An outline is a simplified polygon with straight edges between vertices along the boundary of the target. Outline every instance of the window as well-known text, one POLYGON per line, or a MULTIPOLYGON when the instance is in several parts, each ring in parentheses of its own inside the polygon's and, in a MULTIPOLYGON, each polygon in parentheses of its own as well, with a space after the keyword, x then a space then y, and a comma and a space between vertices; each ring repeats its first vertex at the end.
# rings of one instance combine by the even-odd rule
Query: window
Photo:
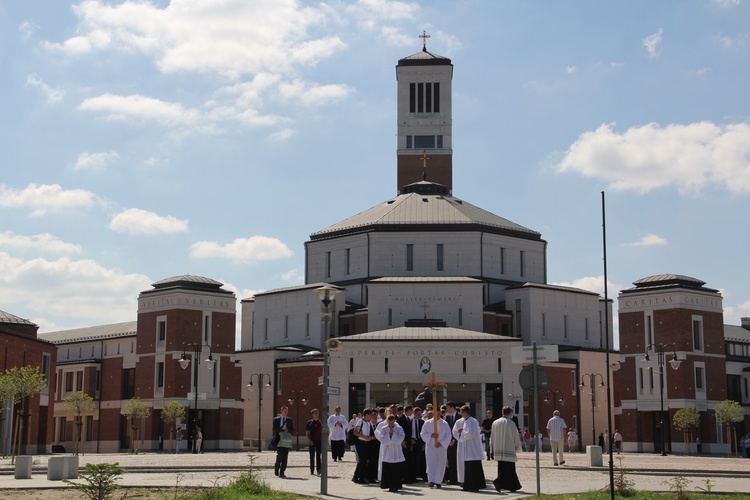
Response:
POLYGON ((545 337, 546 337, 546 313, 542 313, 542 336, 545 337))
POLYGON ((96 374, 95 389, 97 392, 101 390, 101 370, 97 370, 96 374))
POLYGON ((587 316, 584 320, 584 326, 585 340, 588 341, 589 339, 589 319, 587 316))
POLYGON ((51 357, 51 354, 43 353, 42 357, 42 361, 41 372, 45 378, 45 383, 48 387, 49 383, 50 377, 51 357))
POLYGON ((352 373, 354 372, 354 358, 352 357, 353 358, 349 358, 349 372, 352 373))
POLYGON ((306 313, 305 318, 305 337, 308 338, 310 337, 310 313, 306 313))
POLYGON ((458 310, 458 324, 459 326, 463 326, 463 310, 464 309, 460 308, 458 310))
POLYGON ((439 82, 433 82, 423 83, 409 83, 409 113, 440 113, 440 86, 439 82))
POLYGON ((65 373, 65 392, 72 392, 73 390, 73 381, 74 373, 72 372, 69 372, 65 373))
POLYGON ((352 249, 349 248, 345 249, 345 272, 347 275, 350 274, 350 264, 351 250, 352 249))
POLYGON ((203 332, 204 330, 204 342, 210 344, 210 314, 205 314, 204 317, 203 332))
POLYGON ((93 436, 94 424, 94 420, 93 415, 86 416, 85 425, 86 430, 85 431, 85 440, 89 442, 94 440, 93 436))
POLYGON ((515 337, 522 337, 522 331, 521 308, 521 299, 515 299, 515 312, 516 328, 515 337))
POLYGON ((646 344, 647 346, 653 344, 653 337, 652 320, 652 316, 647 314, 646 319, 646 344))
POLYGON ((83 371, 80 371, 76 372, 76 391, 82 391, 83 387, 83 371))
POLYGON ((384 360, 384 373, 388 373, 389 365, 389 360, 390 359, 386 358, 384 360))
POLYGON ((284 317, 284 339, 287 340, 289 339, 289 319, 288 315, 284 317))
POLYGON ((703 351, 703 338, 702 317, 698 316, 693 316, 692 326, 693 330, 693 336, 694 350, 699 351, 703 351))
POLYGON ((497 369, 498 373, 502 373, 502 358, 497 358, 497 369))
POLYGON ((436 143, 436 139, 434 135, 415 135, 414 138, 414 149, 435 149, 436 143))
POLYGON ((166 321, 164 320, 160 320, 162 321, 158 321, 157 325, 158 335, 158 341, 161 342, 165 342, 166 338, 166 321))
POLYGON ((393 324, 393 312, 392 308, 388 308, 388 326, 392 326, 393 324))
POLYGON ((413 136, 406 136, 406 148, 409 149, 413 149, 413 136))
POLYGON ((436 145, 437 149, 442 149, 443 147, 443 136, 441 135, 437 135, 436 137, 437 143, 436 145))
POLYGON ((58 442, 61 442, 66 440, 66 429, 67 425, 66 421, 66 417, 60 417, 58 420, 58 442))
POLYGON ((164 372, 165 366, 164 362, 158 362, 157 365, 157 382, 156 387, 159 388, 163 388, 164 386, 164 372))
POLYGON ((695 386, 697 391, 701 392, 705 392, 704 370, 704 366, 695 366, 695 386))
POLYGON ((643 394, 644 384, 644 380, 643 368, 639 366, 638 371, 638 372, 639 393, 643 394))
POLYGON ((563 334, 564 332, 564 338, 568 339, 568 316, 566 315, 564 315, 564 322, 563 327, 564 325, 564 329, 563 334))
POLYGON ((521 277, 525 276, 525 251, 520 251, 520 275, 521 277))
POLYGON ((122 399, 132 399, 135 395, 135 368, 129 368, 127 369, 123 369, 122 374, 122 399))
MULTIPOLYGON (((277 387, 277 395, 281 395, 283 387, 282 388, 282 383, 283 377, 282 379, 283 371, 279 369, 277 372, 276 389, 277 387)), ((259 390, 262 390, 262 387, 259 387, 259 390)), ((259 381, 259 386, 262 385, 259 381)))
POLYGON ((466 358, 462 358, 462 367, 463 373, 466 373, 467 371, 467 360, 466 358))
POLYGON ((504 274, 505 272, 505 248, 500 248, 500 274, 504 274))
POLYGON ((407 243, 406 248, 407 271, 413 271, 414 263, 414 245, 412 244, 408 244, 407 243))
POLYGON ((439 271, 443 271, 444 267, 444 262, 443 258, 444 254, 444 245, 442 244, 438 244, 436 245, 437 259, 437 270, 439 271))
POLYGON ((264 318, 264 341, 267 342, 268 342, 268 318, 264 318))
POLYGON ((329 251, 330 252, 326 252, 325 258, 326 260, 325 265, 325 269, 326 277, 330 277, 331 275, 331 252, 329 251))

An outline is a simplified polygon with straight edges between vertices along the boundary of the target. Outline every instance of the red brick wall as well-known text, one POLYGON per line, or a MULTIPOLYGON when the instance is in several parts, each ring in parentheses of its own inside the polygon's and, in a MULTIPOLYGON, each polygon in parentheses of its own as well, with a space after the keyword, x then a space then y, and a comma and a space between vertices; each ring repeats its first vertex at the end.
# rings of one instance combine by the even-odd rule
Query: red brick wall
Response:
MULTIPOLYGON (((286 364, 278 365, 278 369, 282 371, 282 383, 281 394, 277 394, 277 390, 274 390, 274 415, 279 414, 281 406, 289 406, 289 417, 296 419, 298 402, 295 397, 294 405, 289 405, 288 400, 292 395, 292 391, 305 393, 309 404, 299 407, 299 418, 302 424, 306 423, 311 417, 309 412, 314 408, 321 409, 322 401, 322 387, 317 384, 318 377, 322 376, 322 360, 319 365, 307 366, 297 366, 293 364, 286 364)), ((251 397, 257 397, 257 393, 251 393, 251 397)))
MULTIPOLYGON (((397 188, 400 193, 402 188, 406 185, 418 182, 422 180, 423 166, 423 161, 419 159, 422 155, 422 151, 415 154, 400 154, 397 158, 397 188)), ((452 190, 452 155, 440 154, 428 154, 429 159, 427 162, 427 180, 447 186, 449 190, 452 190)))

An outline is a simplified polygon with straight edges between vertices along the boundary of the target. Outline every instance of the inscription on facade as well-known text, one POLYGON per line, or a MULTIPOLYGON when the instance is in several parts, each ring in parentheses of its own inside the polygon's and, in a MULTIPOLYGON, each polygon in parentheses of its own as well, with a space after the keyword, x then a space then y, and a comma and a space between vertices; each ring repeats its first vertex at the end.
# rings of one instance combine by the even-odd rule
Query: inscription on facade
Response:
POLYGON ((426 303, 446 303, 455 302, 459 301, 457 297, 444 297, 440 296, 430 297, 412 296, 407 297, 391 297, 392 302, 403 303, 413 302, 426 303))
POLYGON ((629 298, 620 301, 620 309, 651 307, 663 307, 683 305, 686 306, 696 306, 713 309, 721 309, 721 299, 702 296, 683 294, 673 294, 671 295, 663 295, 629 298))
POLYGON ((195 307, 221 309, 235 309, 235 301, 218 298, 214 297, 206 296, 180 295, 176 296, 147 298, 139 300, 139 310, 153 309, 171 307, 195 307))
POLYGON ((386 357, 390 358, 395 357, 495 357, 500 357, 504 355, 504 351, 499 349, 464 349, 460 348, 454 349, 430 349, 408 348, 402 351, 391 349, 360 349, 351 351, 352 357, 386 357))

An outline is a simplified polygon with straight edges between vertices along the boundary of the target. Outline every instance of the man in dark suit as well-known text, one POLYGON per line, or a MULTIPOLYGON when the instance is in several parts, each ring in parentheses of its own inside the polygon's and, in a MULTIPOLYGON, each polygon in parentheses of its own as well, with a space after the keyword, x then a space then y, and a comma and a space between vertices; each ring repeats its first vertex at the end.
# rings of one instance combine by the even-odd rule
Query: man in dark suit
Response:
MULTIPOLYGON (((293 433, 294 431, 294 427, 292 419, 288 417, 288 407, 282 405, 280 415, 275 418, 274 417, 272 429, 274 443, 278 443, 278 439, 279 433, 283 431, 293 433)), ((277 447, 277 455, 274 467, 274 474, 282 478, 285 478, 285 471, 287 467, 289 448, 277 447)))
MULTIPOLYGON (((458 484, 457 465, 457 442, 453 437, 447 451, 447 468, 444 480, 450 485, 454 485, 458 484)), ((456 404, 453 402, 449 402, 445 404, 446 410, 445 420, 449 425, 452 431, 455 424, 461 417, 459 413, 456 410, 456 404)))
POLYGON ((410 473, 413 480, 427 481, 425 449, 425 444, 420 435, 424 422, 422 418, 422 409, 419 407, 415 407, 413 417, 409 425, 411 429, 410 446, 410 473))
POLYGON ((410 468, 411 435, 412 431, 411 420, 406 413, 407 408, 411 414, 411 406, 404 407, 400 405, 396 407, 396 421, 400 427, 401 426, 404 431, 405 437, 401 445, 403 449, 403 453, 405 461, 404 465, 401 469, 402 473, 402 482, 406 484, 414 483, 410 468))

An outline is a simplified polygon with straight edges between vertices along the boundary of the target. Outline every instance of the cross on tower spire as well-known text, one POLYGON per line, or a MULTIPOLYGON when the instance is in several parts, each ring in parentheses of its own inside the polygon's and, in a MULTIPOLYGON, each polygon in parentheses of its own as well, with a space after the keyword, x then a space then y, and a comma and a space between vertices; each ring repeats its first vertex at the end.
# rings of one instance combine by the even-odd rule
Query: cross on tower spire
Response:
POLYGON ((427 161, 431 159, 431 158, 426 155, 426 151, 423 151, 423 154, 419 159, 423 161, 423 167, 422 180, 426 180, 427 178, 427 161))
POLYGON ((418 38, 422 38, 423 42, 423 51, 426 52, 427 52, 426 47, 426 39, 431 37, 425 33, 427 32, 423 30, 423 34, 418 36, 420 37, 418 38))

